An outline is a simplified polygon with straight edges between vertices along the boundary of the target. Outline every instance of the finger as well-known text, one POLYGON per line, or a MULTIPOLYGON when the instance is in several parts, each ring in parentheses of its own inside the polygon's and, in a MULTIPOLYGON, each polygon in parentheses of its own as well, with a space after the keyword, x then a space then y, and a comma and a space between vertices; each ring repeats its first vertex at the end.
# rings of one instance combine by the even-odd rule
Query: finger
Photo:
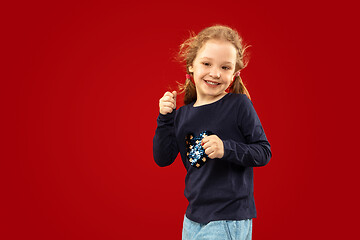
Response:
POLYGON ((210 147, 211 147, 211 143, 209 142, 208 142, 203 145, 202 146, 205 150, 210 147))
POLYGON ((162 101, 174 102, 175 104, 175 101, 172 97, 168 96, 163 96, 165 97, 161 98, 161 102, 162 101))
POLYGON ((166 95, 162 97, 161 100, 164 101, 168 101, 172 98, 170 96, 166 95))
POLYGON ((159 101, 160 105, 161 104, 165 102, 168 102, 173 103, 176 107, 176 103, 174 99, 169 97, 170 96, 168 96, 161 98, 159 101))
POLYGON ((207 138, 209 141, 212 140, 216 139, 218 137, 215 135, 212 135, 204 137, 207 138))
POLYGON ((168 96, 166 97, 166 101, 172 102, 172 103, 176 104, 176 100, 175 99, 168 96))
POLYGON ((168 96, 172 98, 175 97, 172 95, 174 94, 168 91, 164 94, 164 96, 162 97, 168 96))
POLYGON ((168 91, 164 94, 164 96, 168 96, 175 99, 177 95, 177 92, 175 91, 172 92, 168 91))
POLYGON ((164 114, 171 113, 173 110, 173 108, 167 107, 163 107, 162 109, 161 107, 160 113, 164 114))
POLYGON ((211 159, 220 158, 221 158, 218 152, 215 151, 211 153, 207 156, 211 159))
POLYGON ((204 137, 201 142, 202 145, 207 144, 205 143, 209 142, 209 136, 205 137, 204 137))
POLYGON ((207 148, 205 151, 205 152, 208 156, 215 152, 212 148, 207 148))
POLYGON ((170 102, 163 102, 161 105, 161 107, 169 107, 173 109, 175 108, 175 104, 174 104, 170 102))
POLYGON ((208 156, 211 160, 212 159, 216 158, 215 152, 208 154, 208 156))

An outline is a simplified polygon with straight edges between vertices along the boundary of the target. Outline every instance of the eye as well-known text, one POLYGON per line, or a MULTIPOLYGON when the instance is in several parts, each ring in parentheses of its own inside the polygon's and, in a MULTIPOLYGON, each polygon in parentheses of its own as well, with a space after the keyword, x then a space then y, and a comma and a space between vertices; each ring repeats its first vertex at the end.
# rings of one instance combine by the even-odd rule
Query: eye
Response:
POLYGON ((210 63, 208 62, 203 62, 202 64, 206 66, 210 66, 210 63))
POLYGON ((225 66, 223 66, 222 69, 227 70, 231 70, 231 67, 225 66))

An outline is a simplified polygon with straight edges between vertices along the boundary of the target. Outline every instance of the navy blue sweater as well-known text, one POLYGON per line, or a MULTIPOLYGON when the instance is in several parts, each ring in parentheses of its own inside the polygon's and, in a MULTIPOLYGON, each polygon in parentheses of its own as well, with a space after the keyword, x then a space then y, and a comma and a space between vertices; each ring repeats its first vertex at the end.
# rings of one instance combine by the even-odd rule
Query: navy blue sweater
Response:
POLYGON ((185 189, 184 193, 189 202, 186 215, 190 220, 200 223, 206 223, 217 220, 239 220, 255 218, 256 214, 253 192, 253 167, 266 165, 271 157, 270 145, 252 103, 245 94, 237 94, 229 93, 217 101, 206 105, 194 107, 194 103, 183 106, 169 114, 159 114, 157 121, 157 127, 153 141, 153 153, 155 162, 162 167, 167 166, 173 163, 179 152, 187 172, 185 180, 185 189), (189 147, 188 141, 190 135, 196 139, 204 130, 216 135, 224 142, 224 156, 220 159, 203 159, 203 165, 196 167, 189 159, 189 153, 194 146, 189 147))

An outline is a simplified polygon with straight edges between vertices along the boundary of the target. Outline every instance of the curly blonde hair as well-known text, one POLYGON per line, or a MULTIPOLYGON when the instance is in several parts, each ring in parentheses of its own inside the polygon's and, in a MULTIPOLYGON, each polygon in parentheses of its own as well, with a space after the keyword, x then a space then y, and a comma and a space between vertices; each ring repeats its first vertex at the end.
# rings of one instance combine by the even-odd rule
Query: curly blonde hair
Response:
MULTIPOLYGON (((192 73, 189 71, 189 67, 192 66, 198 52, 201 48, 208 40, 213 39, 220 40, 224 40, 228 41, 233 44, 235 48, 237 53, 236 60, 235 69, 234 73, 241 70, 245 68, 247 64, 247 56, 245 55, 245 51, 248 46, 244 46, 242 38, 239 35, 237 31, 229 27, 221 25, 216 25, 204 29, 198 33, 198 36, 191 32, 191 36, 184 42, 180 46, 179 54, 178 54, 180 61, 185 62, 186 64, 186 72, 192 77, 192 73)), ((185 93, 184 98, 184 104, 186 105, 191 103, 197 99, 196 90, 195 84, 190 79, 186 79, 185 84, 178 83, 180 92, 185 93)), ((241 78, 238 74, 229 88, 229 92, 246 94, 250 100, 250 95, 244 84, 241 78)))

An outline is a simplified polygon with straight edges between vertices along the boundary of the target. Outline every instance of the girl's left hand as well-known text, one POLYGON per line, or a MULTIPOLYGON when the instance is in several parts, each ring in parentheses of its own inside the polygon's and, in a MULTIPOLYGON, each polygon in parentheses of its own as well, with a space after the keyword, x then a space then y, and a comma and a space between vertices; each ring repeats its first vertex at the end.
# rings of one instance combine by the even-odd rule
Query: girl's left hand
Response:
POLYGON ((218 158, 222 158, 224 155, 224 148, 222 140, 216 135, 211 135, 203 138, 201 144, 203 147, 206 153, 210 159, 218 158))

